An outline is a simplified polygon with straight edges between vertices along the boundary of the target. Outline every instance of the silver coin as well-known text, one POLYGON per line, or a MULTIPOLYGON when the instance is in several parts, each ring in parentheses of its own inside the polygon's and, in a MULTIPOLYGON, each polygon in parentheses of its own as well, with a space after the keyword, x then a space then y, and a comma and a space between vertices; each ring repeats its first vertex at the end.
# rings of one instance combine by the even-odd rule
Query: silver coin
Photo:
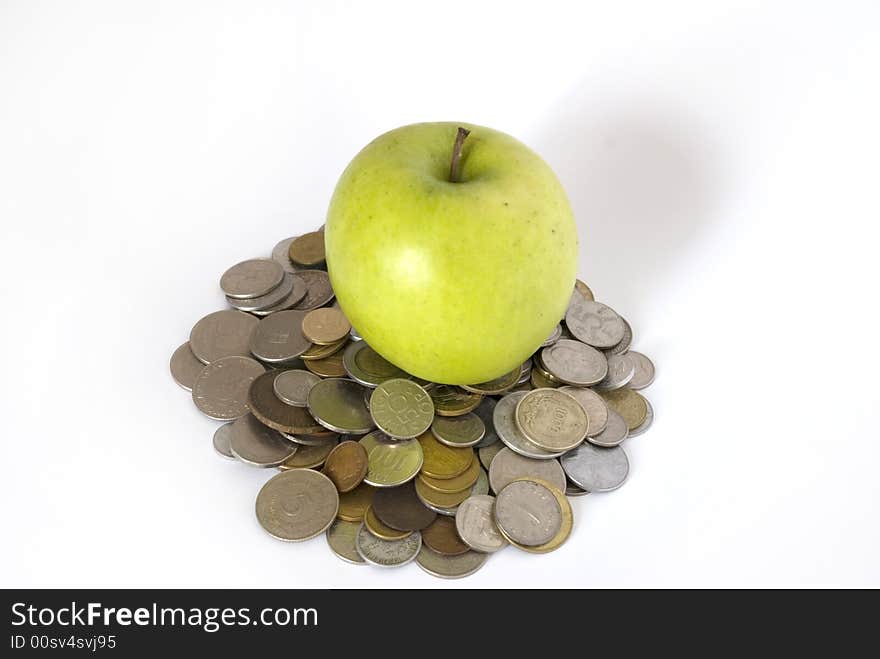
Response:
POLYGON ((286 439, 281 433, 264 425, 251 414, 247 413, 232 424, 230 443, 230 452, 241 461, 256 467, 265 468, 276 467, 295 454, 297 450, 297 446, 286 439))
POLYGON ((199 320, 192 329, 190 335, 190 346, 194 354, 202 363, 209 364, 223 357, 234 356, 250 356, 249 344, 251 335, 260 320, 251 315, 240 311, 227 309, 211 313, 199 320))
POLYGON ((538 460, 547 460, 561 456, 565 452, 551 452, 534 445, 522 432, 516 423, 515 416, 516 407, 519 402, 529 392, 513 392, 503 397, 496 405, 493 415, 494 428, 500 440, 509 448, 520 455, 538 460))
POLYGON ((228 297, 237 298, 251 298, 265 295, 277 287, 283 281, 284 271, 280 264, 270 259, 251 259, 237 264, 228 269, 222 276, 220 280, 220 287, 228 297))
POLYGON ((493 509, 495 498, 489 495, 472 495, 458 506, 455 517, 456 529, 462 541, 472 549, 480 552, 491 553, 499 550, 508 544, 506 538, 500 533, 495 522, 493 509))
POLYGON ((618 344, 607 350, 606 351, 607 354, 623 354, 628 351, 633 338, 632 329, 627 320, 621 316, 621 320, 624 326, 624 333, 623 337, 618 344))
POLYGON ((262 309, 256 310, 249 312, 257 316, 263 317, 279 311, 287 310, 292 308, 301 301, 307 292, 307 287, 306 283, 299 274, 286 274, 293 284, 290 292, 286 297, 276 304, 262 309))
MULTIPOLYGON (((470 489, 469 497, 484 495, 488 494, 489 490, 488 474, 481 468, 476 482, 470 489)), ((455 506, 448 508, 437 507, 432 504, 419 497, 420 501, 429 509, 446 516, 454 517, 457 513, 459 506, 455 506)))
POLYGON ((623 442, 629 435, 628 427, 626 422, 620 414, 609 408, 607 411, 607 422, 603 431, 596 435, 587 437, 587 441, 595 445, 602 447, 612 447, 617 446, 623 442))
POLYGON ((653 422, 654 414, 652 405, 646 398, 645 400, 647 407, 647 411, 645 419, 640 425, 629 432, 628 437, 634 437, 640 435, 650 428, 653 422))
POLYGON ((347 562, 357 565, 366 565, 366 563, 357 552, 355 543, 358 530, 359 530, 362 522, 350 522, 338 519, 336 519, 326 531, 326 537, 328 544, 335 555, 347 562))
POLYGON ((219 359, 203 368, 193 385, 192 395, 194 403, 200 411, 210 418, 221 421, 232 421, 242 416, 248 411, 247 398, 251 382, 266 369, 258 362, 250 357, 231 356, 219 359))
POLYGON ((595 446, 589 443, 584 443, 564 456, 560 461, 567 477, 576 485, 589 492, 606 492, 619 488, 625 481, 629 471, 629 462, 626 454, 621 447, 606 448, 595 446))
POLYGON ((628 354, 634 365, 635 369, 635 373, 629 384, 629 388, 639 390, 648 386, 653 382, 655 375, 655 368, 653 362, 641 352, 631 351, 628 354))
POLYGON ((177 348, 172 355, 170 362, 170 370, 173 378, 180 387, 188 391, 192 391, 192 387, 197 377, 204 367, 206 365, 195 357, 191 349, 188 341, 177 348))
POLYGON ((455 417, 435 416, 430 427, 433 436, 441 443, 453 447, 471 447, 479 443, 485 434, 486 428, 480 416, 472 412, 455 417))
POLYGON ((258 522, 269 534, 277 539, 290 542, 295 542, 307 540, 325 532, 335 520, 339 506, 339 496, 335 487, 328 477, 321 473, 310 469, 291 469, 275 475, 264 485, 257 496, 255 508, 258 522))
POLYGON ((302 278, 306 285, 307 291, 305 295, 299 303, 294 306, 295 310, 309 311, 323 306, 332 300, 334 296, 328 273, 321 270, 298 270, 297 275, 302 278))
POLYGON ((321 381, 320 377, 306 370, 293 369, 279 372, 273 383, 274 392, 278 398, 289 405, 300 407, 307 407, 308 401, 308 394, 312 387, 321 381))
POLYGON ((616 345, 623 339, 625 332, 623 321, 613 309, 601 303, 588 300, 582 296, 572 296, 571 302, 566 313, 565 320, 567 327, 578 340, 597 348, 610 348, 616 345))
POLYGON ((356 548, 358 553, 366 562, 379 567, 400 567, 414 560, 422 546, 422 540, 420 531, 415 531, 408 536, 400 540, 389 541, 380 539, 372 535, 362 523, 356 538, 356 548))
POLYGON ((634 363, 630 358, 629 354, 626 353, 622 354, 613 354, 607 357, 608 369, 607 375, 600 382, 595 385, 596 390, 605 391, 610 391, 622 388, 628 384, 633 378, 635 371, 635 367, 634 363))
POLYGON ((565 490, 566 485, 565 474, 558 460, 537 460, 519 455, 507 448, 500 451, 491 462, 488 476, 491 490, 497 494, 507 485, 515 480, 522 478, 535 478, 546 481, 561 491, 565 490))
POLYGON ((608 413, 608 409, 604 399, 593 391, 585 388, 570 386, 565 386, 558 389, 572 396, 580 403, 587 413, 588 419, 587 437, 598 435, 603 431, 607 425, 608 413))
POLYGON ((250 350, 252 354, 261 360, 268 363, 281 363, 296 358, 310 348, 312 344, 302 333, 302 321, 306 312, 294 310, 286 310, 275 313, 260 320, 253 332, 250 343, 250 350))
POLYGON ((423 544, 416 558, 417 565, 427 573, 438 578, 453 579, 462 578, 472 575, 482 567, 488 559, 488 554, 470 551, 454 556, 442 555, 423 544))
POLYGON ((352 341, 361 341, 364 339, 363 338, 357 331, 354 327, 352 327, 349 333, 350 337, 352 341))
POLYGON ((544 450, 554 452, 565 452, 579 445, 585 439, 588 428, 588 418, 585 409, 573 396, 553 388, 540 388, 528 392, 517 404, 515 411, 515 423, 526 438, 544 450))
POLYGON ((530 480, 517 480, 506 485, 497 495, 494 507, 495 522, 514 543, 527 546, 537 546, 547 543, 557 535, 562 525, 562 511, 554 493, 544 485, 530 480))
POLYGON ((474 412, 483 422, 485 428, 485 432, 481 440, 475 446, 475 448, 484 448, 499 441, 494 425, 494 412, 497 402, 494 398, 484 396, 480 403, 474 412))
POLYGON ((272 259, 279 263, 285 272, 290 273, 295 273, 298 269, 289 258, 289 252, 290 244, 299 236, 294 236, 283 240, 276 244, 272 251, 272 259))
POLYGON ((231 306, 241 311, 250 312, 265 309, 278 304, 289 296, 293 289, 294 281, 292 274, 284 273, 282 281, 277 287, 264 295, 250 298, 243 298, 239 299, 226 296, 227 303, 231 306))
POLYGON ((236 460, 235 456, 231 451, 230 447, 232 434, 232 429, 233 423, 225 423, 218 427, 213 436, 213 444, 214 448, 218 454, 227 459, 236 460))
POLYGON ((552 345, 560 339, 562 332, 562 328, 561 324, 557 324, 550 336, 542 343, 540 347, 547 347, 552 345))
POLYGON ((517 386, 523 384, 530 380, 531 373, 533 365, 533 362, 531 358, 522 363, 522 368, 520 376, 517 382, 517 386))
POLYGON ((556 379, 569 385, 588 386, 598 383, 606 376, 608 369, 607 359, 603 353, 579 341, 561 339, 554 344, 542 350, 540 354, 541 363, 556 379))
POLYGON ((310 389, 307 401, 308 410, 318 423, 335 432, 353 434, 364 434, 370 432, 375 426, 369 410, 364 402, 363 387, 354 381, 340 378, 328 378, 317 383, 310 389))

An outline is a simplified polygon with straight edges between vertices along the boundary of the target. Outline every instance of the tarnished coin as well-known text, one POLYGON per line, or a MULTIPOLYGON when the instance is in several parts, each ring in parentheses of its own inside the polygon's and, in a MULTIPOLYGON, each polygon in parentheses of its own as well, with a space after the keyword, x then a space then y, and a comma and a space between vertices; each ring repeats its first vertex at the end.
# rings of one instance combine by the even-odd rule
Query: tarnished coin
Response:
POLYGON ((249 348, 251 335, 259 322, 254 316, 235 310, 223 310, 209 314, 198 321, 192 329, 190 335, 190 347, 194 355, 203 363, 208 364, 224 357, 233 356, 251 356, 249 348))
POLYGON ((236 458, 250 465, 263 468, 276 467, 295 454, 297 450, 297 446, 289 441, 276 431, 260 423, 252 414, 248 413, 236 420, 231 426, 230 451, 236 458))
POLYGON ((562 525, 562 510, 550 488, 531 480, 515 480, 504 487, 497 495, 494 508, 494 517, 499 530, 511 541, 520 545, 535 546, 545 544, 555 537, 562 525))
POLYGON ((430 488, 442 493, 456 493, 472 487, 478 479, 479 475, 482 471, 479 459, 473 458, 467 470, 455 477, 448 479, 436 479, 421 473, 417 476, 422 482, 430 488))
POLYGON ((653 382, 655 375, 655 370, 653 362, 641 352, 631 351, 627 353, 634 364, 635 372, 633 377, 628 384, 629 388, 636 390, 642 389, 648 386, 653 382))
POLYGON ((334 484, 340 493, 348 492, 354 489, 363 481, 367 471, 367 452, 362 445, 355 441, 343 441, 334 447, 327 456, 323 472, 334 484))
POLYGON ((362 386, 354 381, 340 378, 332 378, 319 381, 311 388, 308 395, 308 409, 311 414, 321 425, 335 432, 353 434, 363 434, 373 429, 374 423, 364 402, 362 386))
MULTIPOLYGON (((476 483, 470 489, 469 496, 475 496, 489 493, 488 477, 485 471, 481 469, 476 483)), ((446 507, 435 506, 423 500, 422 501, 427 507, 436 512, 446 516, 453 517, 457 514, 458 505, 446 507)))
POLYGON ((493 416, 496 432, 503 443, 509 448, 519 454, 526 457, 539 460, 547 460, 557 457, 564 452, 558 451, 548 451, 531 442, 522 432, 515 419, 517 403, 530 392, 514 392, 507 395, 499 401, 495 408, 493 416))
POLYGON ((505 448, 505 444, 501 441, 486 447, 478 448, 478 454, 479 460, 483 467, 487 470, 490 468, 492 460, 501 450, 505 448))
POLYGON ((545 480, 561 491, 564 491, 566 486, 565 473, 557 460, 537 460, 525 457, 513 452, 508 447, 500 451, 491 462, 488 475, 491 490, 497 494, 508 484, 518 479, 527 478, 545 480))
POLYGON ((645 399, 647 410, 645 419, 640 425, 629 432, 629 437, 635 437, 645 432, 652 425, 654 416, 653 408, 649 401, 645 399))
POLYGON ((378 567, 400 567, 414 560, 421 548, 421 533, 415 532, 400 540, 388 541, 376 537, 362 524, 356 537, 356 547, 359 554, 366 562, 378 567))
POLYGON ((564 386, 559 389, 574 397, 586 411, 588 419, 587 437, 595 436, 602 432, 606 426, 608 418, 608 410, 603 398, 590 389, 571 386, 564 386))
POLYGON ((423 544, 441 555, 450 556, 457 556, 470 551, 470 547, 462 541, 459 536, 454 518, 439 515, 429 526, 422 530, 422 536, 423 544))
POLYGON ((458 506, 463 500, 470 496, 470 488, 457 492, 442 492, 428 487, 422 479, 414 480, 416 493, 418 497, 424 505, 432 510, 439 508, 450 508, 458 506))
POLYGON ((499 550, 508 544, 506 538, 500 533, 494 519, 494 506, 495 498, 489 495, 472 495, 459 505, 455 517, 455 522, 458 533, 463 542, 472 549, 480 552, 491 553, 499 550))
POLYGON ((437 415, 451 417, 463 415, 476 409, 483 399, 483 395, 467 391, 456 386, 440 384, 432 387, 429 391, 437 415))
POLYGON ((473 574, 483 566, 488 558, 488 554, 471 551, 454 556, 443 555, 423 545, 416 558, 417 565, 427 573, 436 577, 448 579, 464 578, 473 574))
POLYGON ((187 391, 191 391, 194 383, 197 377, 204 368, 205 364, 195 357, 191 349, 188 341, 177 348, 172 355, 170 362, 170 370, 173 378, 178 385, 187 391))
POLYGON ((352 522, 361 522, 364 518, 367 509, 370 508, 376 489, 366 483, 362 483, 353 490, 339 495, 340 499, 339 509, 337 514, 340 519, 352 522))
POLYGON ((367 565, 358 553, 355 544, 357 534, 361 526, 360 522, 347 522, 337 518, 326 531, 327 542, 334 554, 343 560, 356 565, 367 565))
POLYGON ((292 273, 297 272, 297 268, 290 259, 289 253, 290 245, 296 238, 296 236, 279 241, 272 250, 272 258, 280 264, 286 273, 292 273))
POLYGON ((418 474, 423 462, 423 455, 421 446, 417 440, 396 440, 385 435, 378 430, 364 437, 359 442, 368 455, 368 470, 364 480, 375 487, 397 487, 413 479, 418 474))
POLYGON ((494 412, 497 402, 494 398, 489 397, 485 397, 473 412, 483 421, 485 432, 481 440, 475 446, 475 448, 482 448, 500 441, 494 427, 494 412))
POLYGON ((635 370, 634 362, 630 358, 629 354, 612 354, 607 358, 608 368, 607 376, 595 385, 595 389, 599 391, 610 391, 622 388, 628 384, 634 376, 635 370))
POLYGON ((348 339, 344 338, 337 342, 326 345, 313 344, 309 349, 300 356, 303 362, 322 360, 339 353, 348 343, 348 339))
POLYGON ((550 336, 542 343, 540 347, 547 347, 552 345, 561 338, 562 332, 562 328, 561 324, 557 324, 550 336))
POLYGON ((320 345, 328 345, 336 343, 348 337, 351 327, 347 319, 340 310, 333 308, 320 308, 308 312, 302 323, 302 329, 305 336, 313 343, 320 345))
POLYGON ((329 439, 336 436, 317 422, 306 409, 289 405, 283 402, 274 393, 274 380, 277 375, 277 371, 270 371, 259 376, 253 380, 247 393, 247 406, 251 411, 262 423, 283 433, 291 435, 329 439))
POLYGON ((431 425, 434 415, 434 408, 432 400, 428 393, 416 383, 406 379, 396 378, 382 382, 374 391, 370 399, 369 411, 376 426, 386 434, 396 439, 412 439, 424 433, 431 425))
POLYGON ((588 420, 586 412, 579 402, 570 395, 557 389, 539 389, 528 393, 518 401, 515 411, 515 422, 527 439, 542 449, 552 452, 562 452, 570 450, 582 442, 588 429, 588 420))
POLYGON ((480 443, 486 431, 485 425, 480 417, 475 412, 456 417, 448 417, 436 416, 430 426, 432 434, 442 443, 454 447, 470 447, 480 443))
POLYGON ((618 344, 624 337, 625 329, 622 319, 613 309, 601 303, 574 296, 565 316, 566 326, 578 340, 597 348, 609 348, 618 344))
POLYGON ((418 531, 430 525, 436 517, 436 513, 425 507, 416 494, 415 486, 411 481, 398 487, 377 489, 373 499, 372 508, 381 521, 391 527, 403 531, 418 531))
POLYGON ((279 285, 264 295, 248 298, 234 298, 226 295, 227 302, 233 307, 241 311, 249 312, 269 308, 280 303, 288 297, 292 291, 294 286, 294 279, 292 275, 284 273, 282 281, 279 285))
POLYGON ((540 355, 544 367, 557 379, 569 385, 588 386, 595 384, 603 380, 608 372, 608 364, 605 355, 596 349, 578 341, 561 339, 553 345, 543 349, 540 355))
POLYGON ((601 447, 611 447, 619 445, 628 437, 629 431, 625 420, 615 410, 607 410, 607 422, 605 427, 602 432, 596 435, 587 437, 587 441, 601 447))
POLYGON ((582 295, 586 300, 592 301, 595 299, 592 291, 586 283, 579 279, 576 279, 575 286, 575 291, 582 295))
POLYGON ((567 497, 576 497, 588 495, 589 493, 588 491, 584 490, 570 481, 568 479, 566 489, 564 493, 567 497))
POLYGON ((302 333, 301 327, 305 312, 293 310, 284 310, 262 318, 254 330, 250 342, 250 352, 262 361, 273 364, 286 362, 303 354, 312 345, 302 333))
MULTIPOLYGON (((553 388, 560 387, 563 383, 560 381, 550 377, 536 364, 532 369, 530 379, 531 388, 553 388)), ((530 389, 522 389, 516 388, 512 392, 523 391, 527 391, 530 389)))
MULTIPOLYGON (((539 554, 551 552, 559 548, 569 537, 573 527, 573 513, 569 501, 564 493, 545 481, 534 479, 535 482, 546 487, 555 497, 561 511, 562 516, 560 528, 554 537, 546 543, 539 545, 531 545, 521 544, 517 542, 508 535, 507 538, 512 545, 527 552, 539 554)), ((499 527, 502 533, 506 533, 504 529, 499 527)))
POLYGON ((368 508, 364 516, 364 524, 371 533, 378 538, 391 541, 400 540, 410 535, 414 531, 399 531, 386 525, 376 516, 372 508, 368 508))
POLYGON ((324 442, 318 445, 308 445, 298 444, 296 453, 277 467, 281 470, 284 471, 291 469, 304 468, 316 468, 323 464, 330 453, 337 444, 337 440, 333 439, 324 442))
POLYGON ((627 427, 631 430, 637 427, 643 423, 647 414, 647 406, 646 399, 638 393, 630 389, 626 388, 613 391, 603 392, 599 392, 605 401, 608 407, 612 409, 622 416, 627 423, 627 427))
POLYGON ((327 357, 320 359, 311 359, 304 362, 305 367, 311 372, 324 378, 333 378, 346 377, 347 374, 343 366, 341 352, 337 352, 327 357))
POLYGON ((421 470, 427 476, 440 479, 447 479, 455 477, 466 471, 470 466, 473 459, 473 450, 469 448, 454 448, 440 443, 429 431, 419 436, 418 440, 423 452, 423 464, 421 470))
POLYGON ((218 427, 213 436, 213 446, 218 454, 228 459, 236 459, 232 453, 230 447, 233 423, 225 423, 218 427))
POLYGON ((231 356, 221 358, 204 367, 197 377, 193 385, 192 396, 195 404, 200 411, 210 418, 222 421, 234 420, 242 416, 248 411, 249 405, 248 399, 249 388, 259 375, 264 373, 264 367, 255 360, 247 357, 231 356))
POLYGON ((629 462, 626 454, 621 447, 606 448, 595 446, 589 443, 585 443, 563 456, 561 464, 568 478, 578 486, 589 492, 606 492, 619 488, 625 481, 629 471, 629 462))
POLYGON ((284 275, 284 271, 280 264, 270 259, 252 259, 237 264, 228 269, 222 276, 220 280, 220 287, 227 296, 233 298, 253 298, 267 294, 281 283, 284 275))
POLYGON ((289 257, 291 261, 302 266, 311 267, 321 264, 325 260, 324 233, 320 231, 316 231, 305 234, 294 239, 291 243, 289 249, 289 257))
POLYGON ((609 354, 623 354, 628 351, 633 338, 632 329, 627 320, 621 316, 621 320, 624 326, 624 334, 622 339, 614 346, 606 351, 609 354))
POLYGON ((297 369, 280 371, 273 381, 273 389, 278 398, 289 405, 303 407, 307 406, 309 392, 314 385, 321 381, 321 378, 310 372, 297 369))
POLYGON ((406 373, 386 360, 374 350, 364 341, 354 341, 347 347, 343 356, 343 366, 352 379, 368 387, 374 388, 386 380, 405 377, 406 373))
POLYGON ((334 295, 328 274, 321 270, 301 270, 296 273, 305 283, 307 290, 305 296, 293 307, 297 310, 308 311, 325 305, 333 299, 334 295))
POLYGON ((516 368, 490 381, 482 383, 469 385, 462 385, 462 388, 468 391, 486 395, 492 395, 501 394, 509 390, 516 385, 521 374, 521 367, 517 366, 516 368))
POLYGON ((277 303, 270 306, 252 310, 251 313, 257 316, 263 317, 279 311, 291 309, 299 303, 305 296, 308 289, 305 281, 299 274, 294 274, 286 273, 286 278, 290 279, 291 285, 290 292, 282 299, 277 303))
POLYGON ((331 481, 321 473, 308 469, 294 469, 276 474, 261 489, 256 501, 256 513, 258 521, 269 534, 278 539, 286 541, 303 541, 323 533, 333 522, 336 517, 339 505, 339 496, 331 481))

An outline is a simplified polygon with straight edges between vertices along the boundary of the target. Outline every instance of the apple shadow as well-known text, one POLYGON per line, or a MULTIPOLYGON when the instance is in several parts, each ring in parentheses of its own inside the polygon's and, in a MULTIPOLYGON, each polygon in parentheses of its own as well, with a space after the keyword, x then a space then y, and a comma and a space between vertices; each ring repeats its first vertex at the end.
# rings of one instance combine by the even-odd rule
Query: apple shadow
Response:
POLYGON ((660 292, 674 271, 683 266, 698 237, 713 223, 724 189, 720 147, 684 107, 670 106, 666 99, 605 97, 599 87, 579 89, 550 111, 525 139, 545 158, 561 179, 574 209, 580 240, 579 276, 593 289, 597 299, 607 303, 635 322, 646 299, 660 292))

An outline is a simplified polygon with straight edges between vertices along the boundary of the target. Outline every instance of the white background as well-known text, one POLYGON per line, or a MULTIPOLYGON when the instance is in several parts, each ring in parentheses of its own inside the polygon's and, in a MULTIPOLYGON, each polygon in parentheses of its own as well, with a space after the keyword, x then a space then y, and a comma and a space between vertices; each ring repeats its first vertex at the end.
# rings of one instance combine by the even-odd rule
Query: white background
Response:
POLYGON ((880 586, 880 396, 877 377, 880 108, 880 11, 876 2, 445 2, 430 3, 0 2, 0 211, 3 365, 0 584, 8 586, 729 586, 880 586), (253 498, 271 473, 221 460, 210 446, 215 423, 201 416, 168 374, 168 358, 201 316, 223 306, 217 278, 232 262, 267 253, 278 240, 319 226, 336 179, 351 157, 374 136, 401 124, 426 120, 464 120, 505 130, 534 147, 555 168, 569 192, 580 226, 582 278, 634 325, 635 347, 655 359, 659 378, 646 392, 657 413, 652 431, 625 444, 633 465, 629 482, 617 492, 576 499, 574 535, 557 553, 537 557, 506 548, 471 579, 449 583, 428 577, 413 564, 397 572, 350 566, 333 556, 322 538, 294 546, 274 541, 254 521, 253 498))

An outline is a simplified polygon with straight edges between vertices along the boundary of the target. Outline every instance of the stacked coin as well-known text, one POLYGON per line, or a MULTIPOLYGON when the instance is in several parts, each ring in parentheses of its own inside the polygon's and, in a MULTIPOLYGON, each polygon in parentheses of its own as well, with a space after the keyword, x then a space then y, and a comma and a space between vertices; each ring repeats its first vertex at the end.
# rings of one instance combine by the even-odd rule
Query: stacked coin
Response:
POLYGON ((214 448, 221 456, 252 466, 279 470, 256 495, 256 519, 271 536, 284 541, 302 541, 324 533, 332 552, 347 562, 395 568, 414 561, 429 574, 445 578, 464 577, 480 569, 490 554, 510 544, 526 552, 545 553, 557 549, 570 535, 574 517, 568 497, 617 489, 628 477, 629 462, 621 443, 651 427, 654 409, 640 391, 654 380, 654 364, 644 355, 629 349, 634 337, 629 323, 608 306, 595 301, 591 290, 578 279, 564 318, 527 361, 490 382, 459 386, 426 382, 389 362, 363 341, 336 303, 324 263, 323 230, 279 241, 269 258, 248 259, 229 268, 219 280, 231 308, 209 314, 194 325, 189 339, 171 355, 171 372, 178 385, 191 391, 196 407, 210 418, 225 422, 213 435, 214 448))

